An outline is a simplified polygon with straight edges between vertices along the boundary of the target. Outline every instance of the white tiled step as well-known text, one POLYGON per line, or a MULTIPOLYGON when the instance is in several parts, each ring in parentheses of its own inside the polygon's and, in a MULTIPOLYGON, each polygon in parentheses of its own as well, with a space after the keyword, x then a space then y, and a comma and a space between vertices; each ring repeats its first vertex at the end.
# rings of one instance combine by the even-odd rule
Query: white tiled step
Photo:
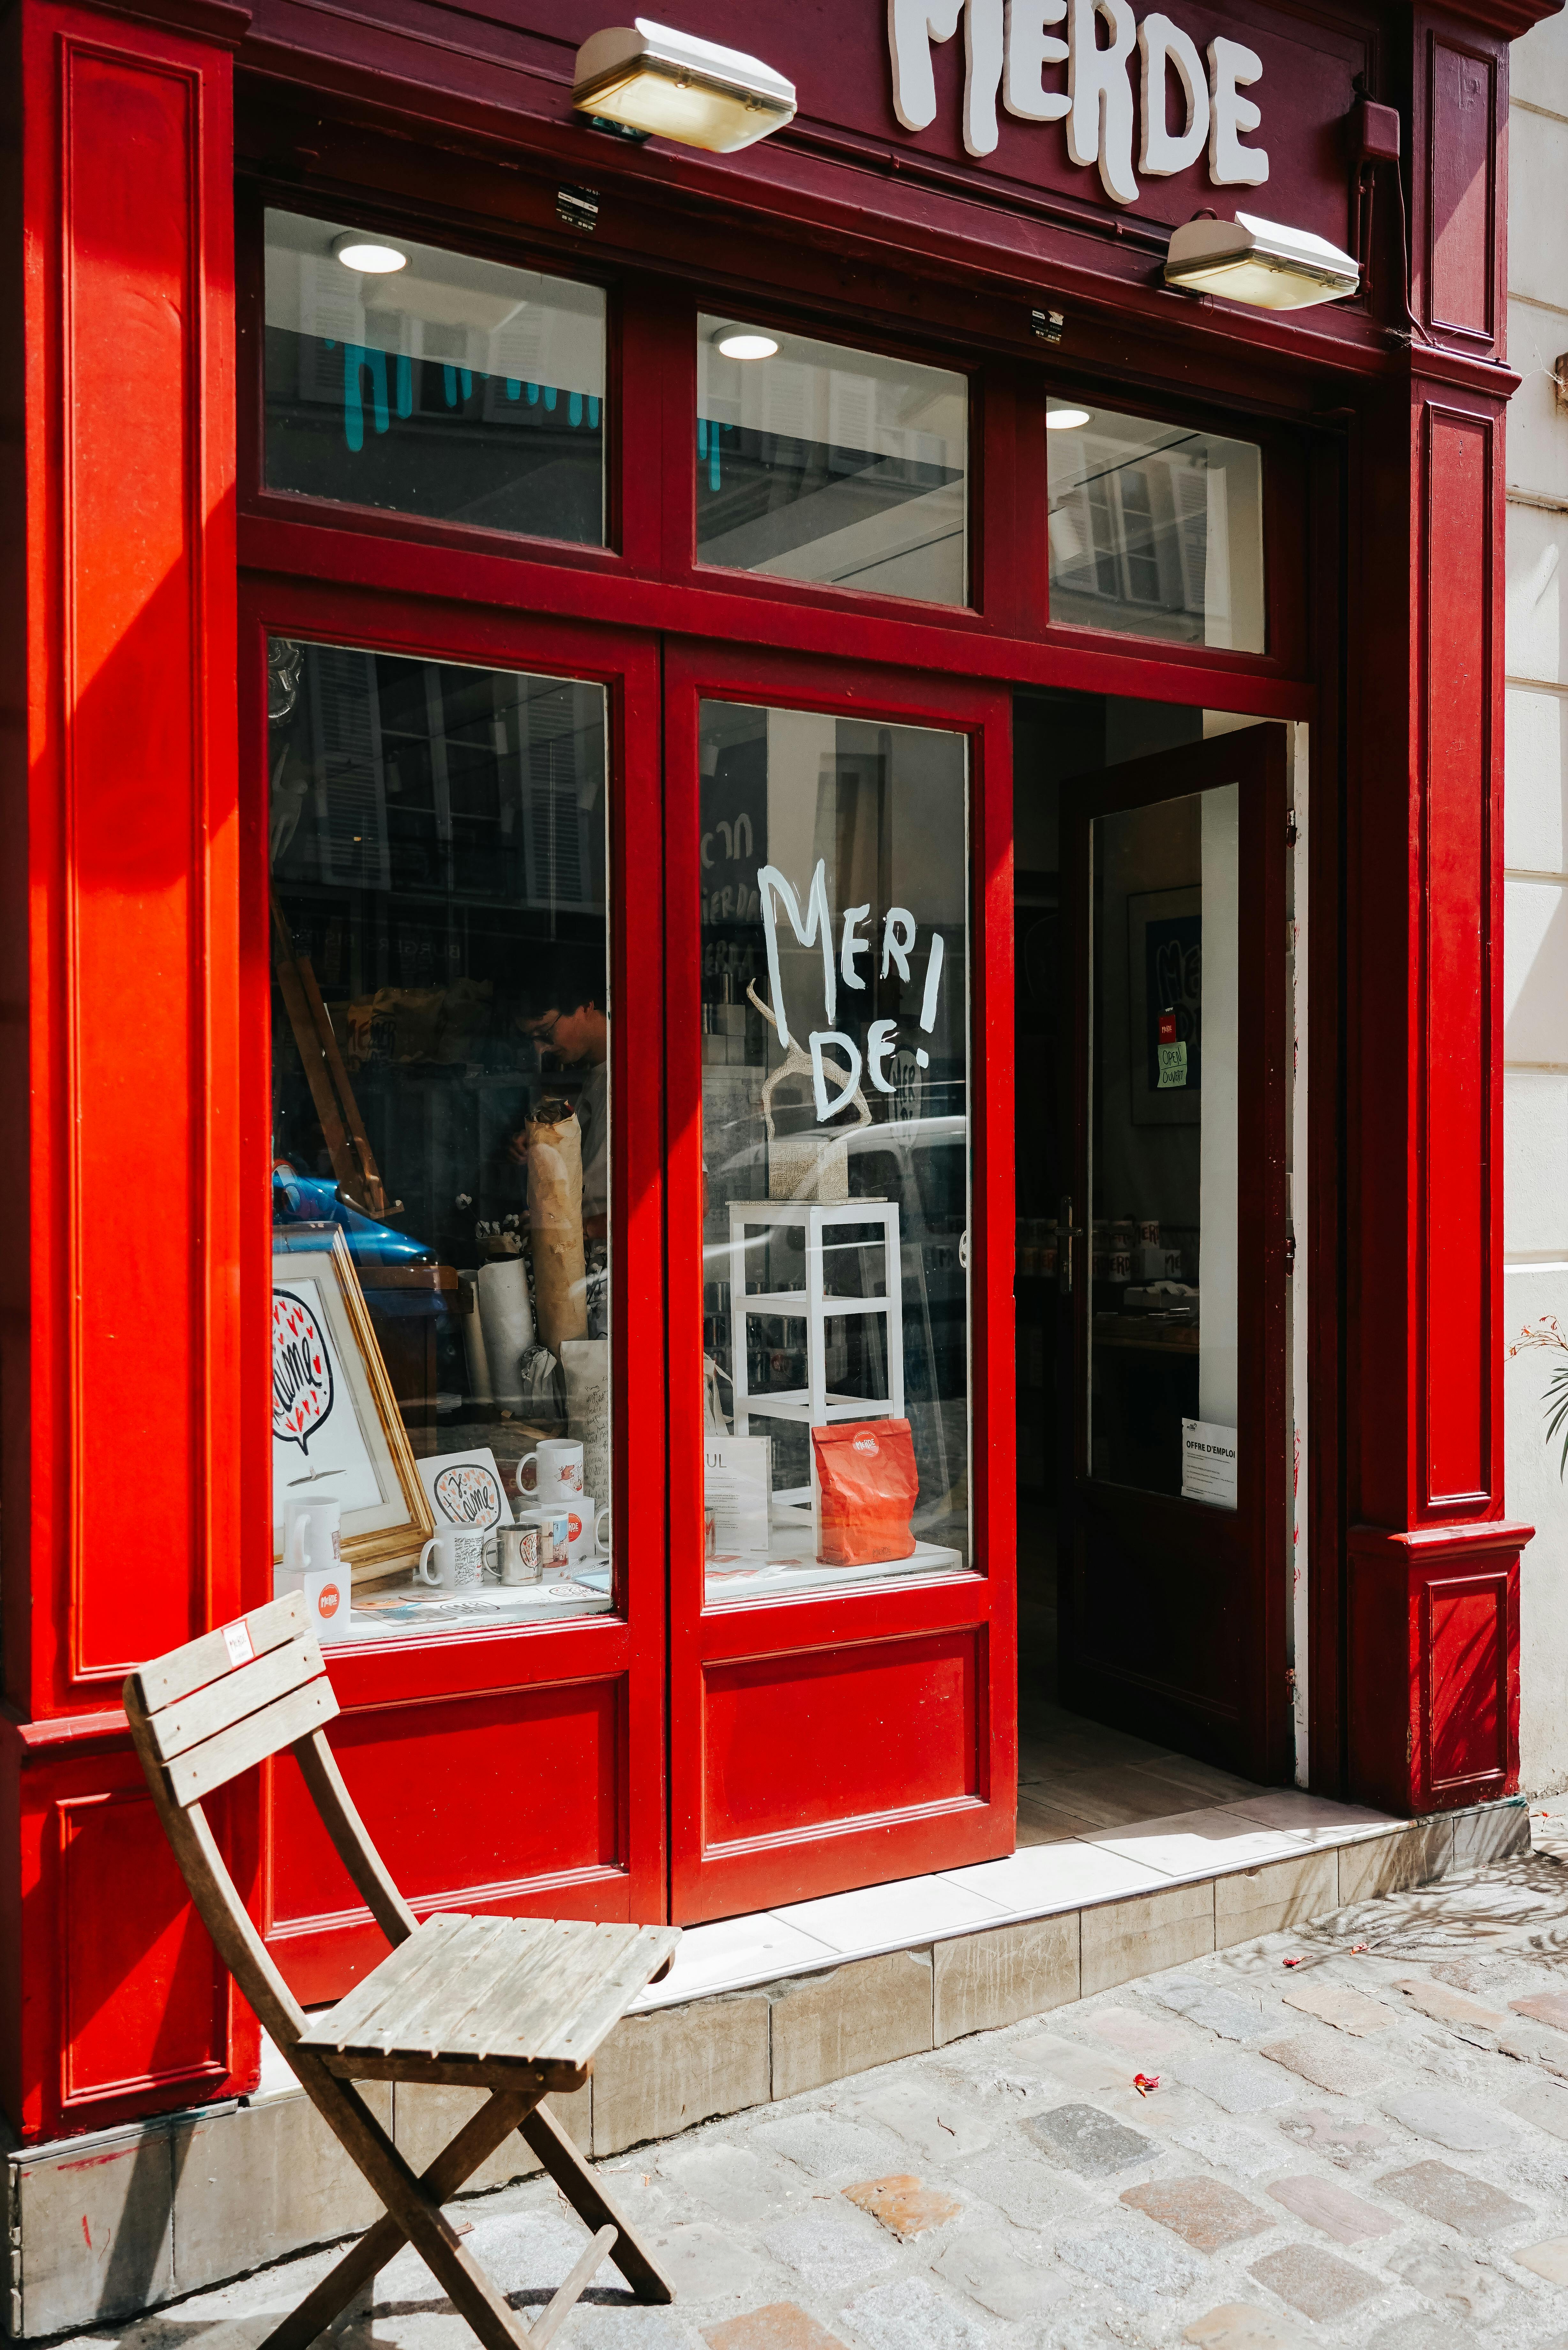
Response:
POLYGON ((1228 1805, 1199 1809, 1023 1849, 1005 1858, 790 1905, 686 1930, 669 1977, 639 1996, 635 2010, 654 2009, 1023 1920, 1073 1910, 1397 1833, 1409 1823, 1368 1808, 1284 1789, 1263 1791, 1228 1805))

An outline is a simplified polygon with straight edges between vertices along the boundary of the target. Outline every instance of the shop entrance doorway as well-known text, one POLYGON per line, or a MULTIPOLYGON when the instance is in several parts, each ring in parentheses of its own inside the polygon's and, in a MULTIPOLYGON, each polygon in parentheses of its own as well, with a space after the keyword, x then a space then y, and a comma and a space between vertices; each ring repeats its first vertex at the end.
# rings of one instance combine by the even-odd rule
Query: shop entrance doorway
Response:
POLYGON ((1286 1667, 1288 1409, 1285 1391, 1287 989, 1285 733, 1280 726, 1108 697, 1023 694, 1015 704, 1020 1710, 1020 1845, 1185 1812, 1290 1776, 1286 1667))

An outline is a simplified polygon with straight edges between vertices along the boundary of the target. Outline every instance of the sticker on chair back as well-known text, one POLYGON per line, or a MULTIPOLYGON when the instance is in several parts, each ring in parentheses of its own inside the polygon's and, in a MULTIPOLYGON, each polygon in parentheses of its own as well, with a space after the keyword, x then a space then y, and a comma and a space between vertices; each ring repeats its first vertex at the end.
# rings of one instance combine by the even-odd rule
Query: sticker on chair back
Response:
POLYGON ((236 1667, 254 1659, 254 1651, 247 1624, 243 1618, 223 1626, 222 1629, 231 1665, 236 1667))

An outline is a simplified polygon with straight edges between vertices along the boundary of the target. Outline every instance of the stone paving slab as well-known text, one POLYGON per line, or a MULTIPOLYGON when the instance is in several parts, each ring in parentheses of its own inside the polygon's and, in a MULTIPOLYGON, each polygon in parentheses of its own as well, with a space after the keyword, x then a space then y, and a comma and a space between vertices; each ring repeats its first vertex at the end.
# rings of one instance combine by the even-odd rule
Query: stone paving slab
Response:
MULTIPOLYGON (((975 2034, 599 2163, 600 2177, 676 2281, 673 2307, 639 2308, 607 2267, 558 2336, 561 2350, 1568 2350, 1568 1864, 1540 1853, 1439 1886, 1358 1904, 1317 1925, 1197 1959, 996 2032, 975 2034)), ((452 2207, 472 2223, 469 2244, 525 2320, 535 2317, 576 2258, 583 2233, 547 2182, 536 2177, 452 2207)), ((253 2350, 336 2257, 310 2254, 88 2337, 116 2350, 253 2350)), ((471 2350, 472 2340, 416 2256, 405 2251, 379 2273, 370 2316, 342 2330, 332 2350, 471 2350)))

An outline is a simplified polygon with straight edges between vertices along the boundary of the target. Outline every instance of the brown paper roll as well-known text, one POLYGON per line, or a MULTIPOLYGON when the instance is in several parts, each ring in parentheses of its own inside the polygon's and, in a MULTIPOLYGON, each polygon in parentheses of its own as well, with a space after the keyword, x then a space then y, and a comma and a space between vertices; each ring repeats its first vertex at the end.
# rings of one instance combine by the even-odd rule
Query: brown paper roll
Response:
POLYGON ((527 1125, 528 1210, 535 1282, 535 1317, 540 1339, 557 1357, 562 1341, 587 1335, 586 1270, 582 1222, 582 1132, 571 1105, 558 1099, 540 1102, 527 1125))

